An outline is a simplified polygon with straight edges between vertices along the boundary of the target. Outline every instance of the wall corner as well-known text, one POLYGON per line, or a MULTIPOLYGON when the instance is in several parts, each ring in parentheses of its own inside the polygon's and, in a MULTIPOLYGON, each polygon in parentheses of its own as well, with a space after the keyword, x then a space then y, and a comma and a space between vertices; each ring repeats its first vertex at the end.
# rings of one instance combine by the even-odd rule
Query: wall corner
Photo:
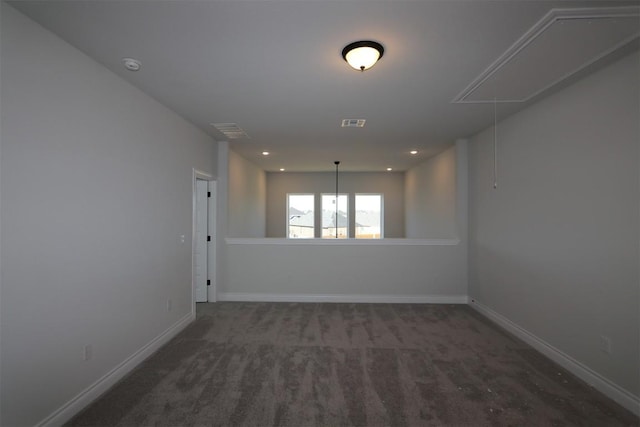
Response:
POLYGON ((456 159, 456 225, 457 235, 460 240, 460 245, 462 250, 462 254, 461 258, 463 262, 462 268, 464 272, 464 285, 469 295, 468 246, 468 168, 468 139, 459 139, 455 141, 456 159))

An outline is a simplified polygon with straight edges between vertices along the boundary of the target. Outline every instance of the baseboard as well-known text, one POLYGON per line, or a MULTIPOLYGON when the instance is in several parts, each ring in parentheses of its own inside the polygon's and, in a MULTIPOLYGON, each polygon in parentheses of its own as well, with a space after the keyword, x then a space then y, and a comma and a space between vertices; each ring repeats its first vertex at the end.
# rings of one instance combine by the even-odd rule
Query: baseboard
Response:
POLYGON ((38 423, 37 426, 61 426, 101 395, 152 354, 174 337, 195 319, 195 313, 190 312, 179 320, 166 330, 126 359, 110 371, 46 418, 38 423))
POLYGON ((255 302, 302 302, 317 303, 321 302, 340 303, 418 303, 441 304, 467 304, 468 300, 466 295, 386 295, 344 294, 282 294, 260 293, 218 293, 218 301, 255 302))
POLYGON ((496 312, 480 303, 476 300, 470 298, 469 305, 481 314, 498 325, 519 338, 547 357, 584 381, 611 399, 640 417, 640 397, 636 396, 622 388, 548 343, 496 312))

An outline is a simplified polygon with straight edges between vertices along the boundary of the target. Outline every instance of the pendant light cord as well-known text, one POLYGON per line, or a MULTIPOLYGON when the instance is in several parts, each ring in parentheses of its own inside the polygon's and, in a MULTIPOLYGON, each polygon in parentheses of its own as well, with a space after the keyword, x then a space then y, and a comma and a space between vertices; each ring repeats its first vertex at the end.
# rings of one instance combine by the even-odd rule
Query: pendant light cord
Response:
POLYGON ((339 178, 338 173, 338 169, 340 162, 341 161, 335 161, 334 163, 336 167, 336 177, 335 182, 336 186, 335 193, 336 191, 335 202, 336 209, 335 216, 335 237, 337 240, 338 236, 338 186, 339 178))

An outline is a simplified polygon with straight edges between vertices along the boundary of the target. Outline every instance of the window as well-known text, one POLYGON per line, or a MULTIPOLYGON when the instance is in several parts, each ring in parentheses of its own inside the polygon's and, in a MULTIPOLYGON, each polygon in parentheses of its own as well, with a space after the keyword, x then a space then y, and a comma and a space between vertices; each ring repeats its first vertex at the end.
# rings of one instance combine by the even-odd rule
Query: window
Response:
POLYGON ((309 239, 320 237, 326 239, 336 238, 343 239, 353 238, 362 239, 382 239, 384 235, 384 204, 383 194, 375 193, 338 194, 336 206, 336 194, 293 193, 295 194, 287 194, 287 237, 309 239), (349 204, 354 204, 354 208, 350 213, 349 204))
POLYGON ((382 238, 382 226, 383 222, 382 213, 382 194, 355 194, 355 238, 368 239, 378 239, 382 238))
POLYGON ((287 194, 287 200, 288 204, 287 208, 288 238, 314 238, 314 194, 287 194))
POLYGON ((322 204, 322 238, 349 238, 348 227, 349 222, 348 207, 348 194, 339 194, 336 207, 336 194, 322 194, 321 200, 322 204))

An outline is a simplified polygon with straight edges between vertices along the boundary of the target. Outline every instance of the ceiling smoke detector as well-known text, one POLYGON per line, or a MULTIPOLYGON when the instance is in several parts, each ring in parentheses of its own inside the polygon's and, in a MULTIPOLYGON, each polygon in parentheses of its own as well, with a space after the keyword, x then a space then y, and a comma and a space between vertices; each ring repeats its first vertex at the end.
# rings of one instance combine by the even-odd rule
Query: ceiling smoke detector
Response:
POLYGON ((123 58, 122 61, 123 64, 126 69, 133 72, 139 71, 141 67, 141 62, 135 59, 131 58, 123 58))
POLYGON ((240 128, 237 124, 233 123, 210 123, 214 127, 228 138, 233 139, 250 138, 249 137, 244 130, 240 128))
POLYGON ((367 119, 343 119, 341 123, 341 127, 351 127, 360 128, 364 127, 366 120, 367 119))

